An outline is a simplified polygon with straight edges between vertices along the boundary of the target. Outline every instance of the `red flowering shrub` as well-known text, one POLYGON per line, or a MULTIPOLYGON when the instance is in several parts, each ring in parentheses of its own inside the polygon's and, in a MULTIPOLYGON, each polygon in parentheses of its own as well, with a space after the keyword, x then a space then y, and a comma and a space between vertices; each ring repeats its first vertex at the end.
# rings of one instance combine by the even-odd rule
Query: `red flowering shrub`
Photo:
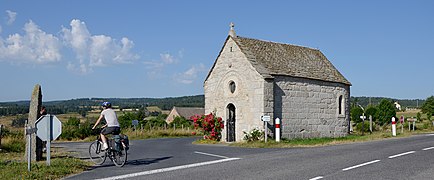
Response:
POLYGON ((209 114, 200 116, 198 115, 193 116, 189 119, 193 120, 195 128, 200 130, 203 131, 204 137, 204 139, 207 139, 216 141, 220 141, 221 137, 221 132, 224 127, 224 125, 221 117, 216 117, 213 112, 209 114))

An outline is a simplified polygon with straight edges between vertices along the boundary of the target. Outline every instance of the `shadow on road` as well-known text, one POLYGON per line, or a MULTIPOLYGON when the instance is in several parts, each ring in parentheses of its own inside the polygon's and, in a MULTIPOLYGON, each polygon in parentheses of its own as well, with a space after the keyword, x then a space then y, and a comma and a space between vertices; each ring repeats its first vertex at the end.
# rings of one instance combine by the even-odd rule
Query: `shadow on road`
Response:
POLYGON ((166 156, 168 157, 154 158, 149 158, 141 159, 131 160, 127 161, 126 165, 147 165, 155 163, 158 163, 160 161, 172 158, 172 156, 166 156))
MULTIPOLYGON (((143 165, 147 165, 160 162, 160 161, 172 158, 172 156, 166 156, 168 157, 154 158, 137 159, 135 160, 128 160, 126 164, 124 165, 131 165, 136 166, 143 165)), ((105 164, 101 165, 95 165, 88 168, 87 171, 100 168, 110 167, 115 166, 109 159, 107 159, 105 164)))

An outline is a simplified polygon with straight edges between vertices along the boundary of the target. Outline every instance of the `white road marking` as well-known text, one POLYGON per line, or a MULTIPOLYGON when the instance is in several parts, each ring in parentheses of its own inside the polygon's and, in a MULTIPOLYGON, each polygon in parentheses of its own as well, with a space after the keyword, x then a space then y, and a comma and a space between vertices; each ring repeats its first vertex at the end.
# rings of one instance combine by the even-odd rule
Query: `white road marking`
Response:
POLYGON ((192 164, 178 166, 160 169, 158 169, 147 171, 135 173, 128 174, 117 176, 110 177, 99 179, 96 180, 111 180, 122 179, 131 178, 139 176, 147 175, 165 172, 183 169, 202 166, 213 164, 230 161, 242 159, 240 158, 225 158, 227 159, 223 159, 214 161, 210 161, 192 164))
POLYGON ((395 155, 387 157, 390 159, 402 156, 410 154, 415 153, 415 151, 411 151, 407 152, 395 155))
POLYGON ((349 167, 341 170, 345 171, 360 167, 371 164, 378 162, 380 162, 380 160, 376 160, 368 162, 365 163, 350 167, 349 167))
POLYGON ((218 155, 207 153, 196 151, 194 153, 205 155, 216 157, 227 159, 229 157, 218 155))
POLYGON ((424 151, 434 149, 434 147, 430 147, 422 149, 424 151))
POLYGON ((434 134, 428 134, 425 136, 434 136, 434 134))
POLYGON ((321 176, 319 176, 314 178, 308 179, 311 180, 316 180, 324 178, 321 176))

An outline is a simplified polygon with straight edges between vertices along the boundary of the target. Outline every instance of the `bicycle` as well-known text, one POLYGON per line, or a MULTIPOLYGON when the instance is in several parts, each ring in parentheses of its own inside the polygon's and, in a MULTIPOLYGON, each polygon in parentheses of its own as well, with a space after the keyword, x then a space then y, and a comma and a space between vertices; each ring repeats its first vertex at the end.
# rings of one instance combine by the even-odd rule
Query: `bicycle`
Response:
POLYGON ((100 135, 97 135, 97 139, 89 145, 89 154, 90 158, 94 163, 98 165, 102 165, 105 161, 108 156, 114 164, 119 167, 123 167, 127 161, 127 151, 128 147, 123 143, 125 142, 120 141, 120 143, 116 144, 115 139, 117 138, 121 138, 120 135, 111 135, 113 136, 107 138, 109 148, 105 150, 102 150, 103 144, 100 135))

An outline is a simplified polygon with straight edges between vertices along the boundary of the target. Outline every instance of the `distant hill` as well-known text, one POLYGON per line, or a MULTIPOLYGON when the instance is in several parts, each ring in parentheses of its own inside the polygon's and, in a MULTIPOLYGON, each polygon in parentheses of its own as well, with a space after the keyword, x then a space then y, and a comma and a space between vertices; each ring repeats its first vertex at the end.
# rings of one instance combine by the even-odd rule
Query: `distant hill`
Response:
MULTIPOLYGON (((163 110, 171 110, 172 106, 185 107, 204 107, 204 95, 196 95, 194 96, 173 97, 161 98, 81 98, 77 99, 43 102, 43 105, 46 106, 50 113, 57 114, 61 114, 71 112, 77 112, 79 113, 90 110, 92 106, 100 106, 103 101, 110 101, 113 105, 123 109, 138 108, 143 108, 149 106, 156 106, 163 110)), ((395 99, 383 97, 351 97, 350 100, 352 104, 357 103, 363 106, 367 106, 369 104, 378 105, 383 98, 394 102, 397 101, 403 107, 409 107, 414 108, 421 107, 425 100, 419 99, 395 99)), ((29 113, 28 112, 30 101, 19 101, 15 102, 0 102, 0 116, 5 115, 12 115, 29 113)))
POLYGON ((361 96, 363 97, 351 97, 350 100, 351 103, 357 103, 365 107, 370 104, 374 105, 378 105, 382 99, 386 99, 393 102, 398 102, 402 107, 411 108, 416 108, 421 107, 425 100, 419 99, 397 99, 382 97, 365 97, 361 96))
MULTIPOLYGON (((78 112, 91 109, 92 106, 100 106, 103 101, 110 101, 113 105, 123 109, 136 108, 141 108, 149 106, 157 106, 163 110, 170 110, 173 106, 186 107, 204 107, 204 95, 197 95, 195 96, 172 97, 162 98, 82 98, 76 99, 55 101, 51 101, 43 102, 43 105, 46 106, 50 113, 56 114, 60 114, 70 112, 78 112)), ((4 102, 0 103, 0 115, 9 115, 24 114, 28 112, 30 101, 19 101, 15 102, 4 102)))

